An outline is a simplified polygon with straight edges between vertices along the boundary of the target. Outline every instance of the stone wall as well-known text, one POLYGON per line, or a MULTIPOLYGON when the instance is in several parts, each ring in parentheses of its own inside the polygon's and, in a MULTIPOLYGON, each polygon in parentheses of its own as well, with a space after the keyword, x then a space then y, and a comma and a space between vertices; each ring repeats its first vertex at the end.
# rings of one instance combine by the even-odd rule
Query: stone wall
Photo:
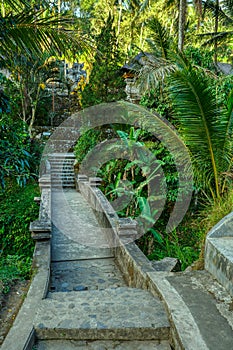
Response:
POLYGON ((211 273, 226 289, 233 297, 233 212, 232 212, 220 221, 208 234, 206 239, 205 252, 205 269, 211 273))

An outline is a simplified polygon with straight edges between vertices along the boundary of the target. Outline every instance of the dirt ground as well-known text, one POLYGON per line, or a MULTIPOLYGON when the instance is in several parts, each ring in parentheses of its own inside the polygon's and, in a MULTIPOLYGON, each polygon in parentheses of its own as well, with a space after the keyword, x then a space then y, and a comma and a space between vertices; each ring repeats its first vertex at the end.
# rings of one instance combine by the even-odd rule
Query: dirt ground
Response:
POLYGON ((30 281, 16 281, 11 287, 10 292, 6 295, 2 293, 0 295, 0 346, 3 342, 3 341, 7 334, 14 320, 27 293, 29 287, 30 281))

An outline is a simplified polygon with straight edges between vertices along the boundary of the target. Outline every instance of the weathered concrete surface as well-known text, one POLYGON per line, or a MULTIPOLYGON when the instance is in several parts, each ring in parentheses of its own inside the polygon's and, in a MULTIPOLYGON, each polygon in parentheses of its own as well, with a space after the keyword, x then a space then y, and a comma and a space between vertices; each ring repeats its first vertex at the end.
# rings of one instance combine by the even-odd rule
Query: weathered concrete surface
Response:
POLYGON ((233 212, 232 212, 221 220, 208 234, 206 239, 205 252, 205 269, 211 273, 227 290, 233 297, 233 212))
MULTIPOLYGON (((200 332, 202 338, 206 344, 208 349, 213 350, 217 349, 220 350, 233 349, 233 311, 229 311, 231 310, 232 301, 230 296, 226 291, 217 281, 212 278, 210 274, 205 271, 196 271, 188 273, 182 274, 177 274, 173 276, 167 277, 168 282, 172 285, 182 298, 186 306, 189 310, 200 332)), ((185 319, 185 314, 183 316, 185 319)))
POLYGON ((152 261, 152 265, 155 270, 158 271, 174 272, 178 272, 181 271, 181 264, 179 260, 175 258, 167 257, 159 261, 152 261))
POLYGON ((80 243, 85 241, 83 239, 79 243, 77 236, 73 239, 69 238, 66 234, 62 232, 53 225, 52 248, 52 261, 69 261, 89 259, 106 258, 110 258, 114 257, 113 250, 108 247, 94 247, 92 242, 89 246, 88 243, 84 244, 80 243))
POLYGON ((100 339, 145 340, 167 340, 169 337, 170 327, 162 304, 158 298, 154 297, 148 292, 133 288, 121 287, 114 289, 108 289, 101 291, 97 291, 61 293, 50 293, 48 298, 41 303, 36 317, 35 324, 36 335, 40 339, 94 339, 100 339))
MULTIPOLYGON (((170 328, 163 305, 158 298, 154 298, 149 292, 139 289, 127 288, 122 274, 116 264, 114 256, 116 250, 112 248, 108 235, 110 231, 100 227, 89 205, 81 195, 73 190, 52 191, 52 218, 54 223, 52 231, 52 256, 50 292, 47 299, 41 303, 35 321, 36 336, 40 339, 97 339, 131 339, 169 340, 170 328), (75 220, 79 225, 74 225, 75 220), (65 225, 66 230, 62 230, 65 225)), ((140 253, 141 262, 146 258, 140 253)), ((114 216, 109 212, 109 217, 111 221, 114 216)), ((147 342, 143 349, 150 343, 147 342)), ((106 204, 107 209, 111 208, 106 204)), ((95 192, 96 188, 91 189, 95 192)))
POLYGON ((58 292, 80 291, 87 290, 103 290, 110 287, 115 288, 122 286, 126 286, 125 282, 122 275, 117 267, 113 258, 108 258, 106 259, 96 259, 86 260, 72 261, 60 262, 52 263, 52 269, 51 273, 52 275, 50 289, 51 291, 58 292))
POLYGON ((75 340, 68 341, 64 341, 40 341, 38 345, 35 348, 35 350, 76 350, 74 349, 81 350, 171 350, 169 343, 166 341, 159 342, 157 341, 102 341, 73 341, 75 340))
POLYGON ((167 276, 172 275, 172 273, 168 274, 161 272, 147 272, 148 280, 148 288, 152 293, 159 294, 165 305, 169 319, 171 328, 171 343, 175 350, 208 350, 208 348, 202 337, 199 329, 189 309, 180 295, 174 287, 168 282, 167 276))
POLYGON ((224 237, 216 238, 208 237, 205 250, 205 268, 214 275, 217 279, 229 292, 233 297, 233 237, 224 237))
POLYGON ((68 260, 83 259, 85 253, 87 258, 97 258, 99 253, 103 257, 109 257, 113 256, 112 251, 109 246, 104 230, 101 230, 91 208, 82 196, 74 190, 65 190, 61 191, 55 189, 52 193, 52 219, 54 226, 53 230, 52 251, 52 260, 56 261, 61 260, 68 260), (81 258, 80 251, 79 247, 84 250, 81 258))

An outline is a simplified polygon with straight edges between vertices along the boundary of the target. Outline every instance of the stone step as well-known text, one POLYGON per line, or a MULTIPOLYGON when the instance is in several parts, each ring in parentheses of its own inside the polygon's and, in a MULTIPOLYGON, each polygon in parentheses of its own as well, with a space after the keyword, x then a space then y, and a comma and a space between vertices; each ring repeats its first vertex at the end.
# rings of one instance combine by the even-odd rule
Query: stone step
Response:
POLYGON ((88 290, 103 290, 107 288, 115 288, 119 287, 126 286, 126 284, 120 271, 116 265, 114 258, 98 258, 96 259, 90 259, 71 261, 61 261, 51 263, 51 277, 50 290, 54 292, 61 292, 76 291, 78 292, 88 290))
POLYGON ((75 160, 75 158, 68 158, 70 159, 66 158, 49 158, 49 162, 53 164, 54 163, 63 164, 61 163, 73 164, 75 160))
POLYGON ((82 245, 77 242, 72 243, 72 247, 70 249, 71 243, 69 247, 69 245, 61 242, 62 243, 53 243, 52 248, 52 261, 71 261, 79 259, 86 260, 88 260, 92 258, 94 259, 105 258, 111 258, 114 256, 113 251, 113 249, 106 247, 107 248, 102 247, 98 248, 91 246, 86 246, 82 245))
POLYGON ((162 303, 158 297, 152 296, 149 292, 139 289, 123 287, 112 289, 106 289, 102 291, 94 290, 90 291, 62 293, 62 292, 48 294, 48 298, 43 300, 39 306, 34 325, 36 333, 36 337, 40 340, 70 339, 77 340, 154 340, 160 341, 169 339, 170 333, 170 326, 162 303))
POLYGON ((75 158, 75 157, 74 153, 70 152, 66 153, 53 153, 49 154, 49 158, 59 158, 57 159, 62 158, 75 158))
POLYGON ((56 188, 60 189, 61 187, 66 188, 70 188, 74 189, 75 187, 75 183, 68 183, 54 182, 53 184, 52 182, 52 186, 55 190, 56 188))
POLYGON ((74 176, 66 174, 53 174, 51 178, 53 182, 53 180, 58 180, 65 181, 63 180, 70 181, 74 182, 74 176))
POLYGON ((53 166, 52 164, 51 168, 51 172, 62 171, 69 171, 74 172, 74 170, 73 165, 68 166, 66 165, 57 165, 57 163, 55 167, 55 165, 53 166))
POLYGON ((119 341, 121 340, 109 341, 105 340, 101 341, 79 341, 69 340, 65 341, 61 340, 54 341, 53 339, 49 341, 39 341, 34 347, 35 350, 85 350, 105 350, 103 349, 112 350, 171 350, 169 342, 165 341, 160 342, 158 341, 119 341))
POLYGON ((57 176, 61 177, 62 176, 66 177, 70 177, 74 178, 74 172, 73 172, 69 170, 65 171, 66 172, 62 171, 57 172, 57 171, 51 173, 52 178, 53 177, 57 177, 57 176))
POLYGON ((57 162, 50 162, 51 167, 52 169, 56 167, 62 168, 64 167, 68 167, 73 168, 74 162, 72 162, 68 163, 64 161, 65 162, 59 162, 55 161, 57 162))
POLYGON ((63 168, 65 167, 60 167, 62 168, 51 168, 51 173, 60 172, 69 172, 74 173, 74 169, 69 167, 63 168))

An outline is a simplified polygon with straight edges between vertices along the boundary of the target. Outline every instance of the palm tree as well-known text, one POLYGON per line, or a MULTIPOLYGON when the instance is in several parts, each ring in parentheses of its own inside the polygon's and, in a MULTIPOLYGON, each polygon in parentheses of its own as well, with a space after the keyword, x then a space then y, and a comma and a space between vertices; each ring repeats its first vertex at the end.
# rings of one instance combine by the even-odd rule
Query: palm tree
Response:
POLYGON ((134 38, 135 34, 135 29, 137 25, 137 22, 141 13, 142 13, 149 7, 150 3, 150 1, 148 0, 140 1, 142 0, 125 0, 124 2, 123 0, 123 5, 131 15, 130 30, 130 41, 128 49, 129 53, 130 52, 134 38))
POLYGON ((194 68, 183 60, 181 63, 182 69, 176 70, 169 78, 169 83, 170 97, 172 101, 175 118, 178 120, 181 134, 190 151, 192 158, 197 182, 203 191, 210 192, 213 199, 217 199, 223 194, 228 177, 233 164, 233 144, 232 140, 233 130, 233 89, 230 93, 226 102, 220 101, 216 98, 216 93, 212 86, 210 79, 204 71, 200 69, 194 68))
MULTIPOLYGON (((178 18, 177 33, 178 49, 182 52, 184 47, 185 39, 185 32, 187 24, 188 12, 188 6, 191 5, 189 0, 170 0, 169 1, 165 3, 164 9, 172 9, 173 14, 178 8, 178 18)), ((197 18, 197 29, 199 29, 202 15, 202 0, 194 0, 191 2, 196 12, 197 18)))
POLYGON ((171 52, 173 53, 174 43, 168 31, 155 16, 147 24, 151 32, 150 38, 146 39, 148 45, 151 53, 150 55, 145 55, 144 63, 139 72, 139 85, 141 90, 144 91, 152 89, 160 84, 164 85, 163 84, 166 77, 168 75, 176 69, 176 65, 174 62, 174 57, 172 57, 171 52))
POLYGON ((187 15, 187 0, 180 0, 179 3, 179 17, 178 34, 178 49, 183 52, 185 34, 185 30, 187 15))
POLYGON ((207 193, 210 193, 213 198, 219 198, 226 188, 226 184, 229 178, 228 175, 232 169, 233 161, 232 155, 233 151, 232 133, 233 131, 233 91, 230 93, 227 101, 219 101, 219 97, 216 94, 216 75, 210 75, 209 71, 205 72, 204 68, 193 67, 188 62, 183 53, 177 53, 168 32, 155 17, 149 24, 151 29, 153 29, 149 42, 152 54, 144 61, 146 62, 139 73, 140 85, 143 91, 160 86, 164 92, 165 83, 168 90, 171 103, 174 111, 174 115, 176 122, 180 127, 181 134, 190 150, 192 157, 198 186, 207 193))
MULTIPOLYGON (((6 68, 11 72, 15 71, 16 66, 15 62, 23 59, 29 62, 33 60, 37 61, 43 58, 45 51, 51 56, 59 56, 62 54, 66 57, 71 57, 79 51, 87 51, 91 47, 90 43, 79 31, 72 31, 73 19, 60 14, 58 18, 51 10, 46 2, 42 0, 36 6, 30 5, 30 2, 26 0, 21 1, 5 0, 0 11, 0 68, 6 68)), ((4 95, 0 94, 0 110, 4 103, 4 95)), ((32 113, 32 123, 35 116, 32 113)), ((37 103, 34 100, 32 105, 37 103)))

